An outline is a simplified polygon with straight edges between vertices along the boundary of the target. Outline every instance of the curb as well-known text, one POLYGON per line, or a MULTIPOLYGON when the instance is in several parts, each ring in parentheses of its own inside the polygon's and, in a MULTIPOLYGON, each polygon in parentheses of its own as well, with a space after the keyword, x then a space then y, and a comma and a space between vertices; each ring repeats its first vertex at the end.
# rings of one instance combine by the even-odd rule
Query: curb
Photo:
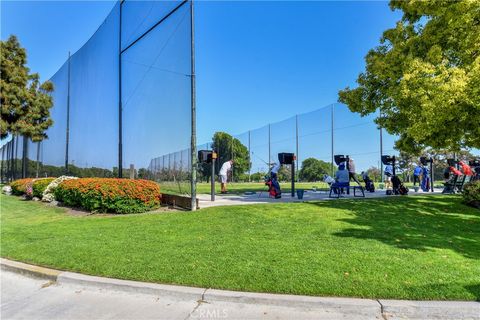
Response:
POLYGON ((415 318, 440 319, 480 319, 480 302, 470 301, 426 301, 370 299, 331 297, 321 297, 279 294, 245 292, 160 284, 100 277, 56 270, 27 264, 2 258, 0 258, 1 269, 25 275, 54 281, 58 284, 88 286, 108 290, 146 294, 190 300, 201 302, 228 302, 248 304, 257 304, 301 308, 319 308, 346 312, 357 315, 359 317, 377 315, 386 319, 391 317, 411 319, 415 318))
POLYGON ((63 272, 61 271, 23 263, 2 258, 0 258, 1 269, 4 270, 13 272, 32 277, 36 277, 53 281, 56 281, 58 276, 63 272))

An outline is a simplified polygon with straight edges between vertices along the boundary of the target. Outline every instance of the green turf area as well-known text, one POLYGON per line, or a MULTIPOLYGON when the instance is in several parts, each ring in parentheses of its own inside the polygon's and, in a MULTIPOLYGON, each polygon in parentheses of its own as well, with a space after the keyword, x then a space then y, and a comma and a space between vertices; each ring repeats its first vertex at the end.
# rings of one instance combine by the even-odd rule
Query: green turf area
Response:
POLYGON ((61 269, 119 278, 237 290, 314 295, 412 299, 454 299, 471 300, 480 299, 480 211, 461 204, 459 196, 435 196, 396 197, 377 199, 328 201, 312 203, 273 204, 210 208, 192 212, 176 212, 113 216, 71 216, 63 209, 49 207, 43 204, 1 195, 1 256, 8 258, 61 269))
MULTIPOLYGON (((268 187, 262 182, 258 182, 244 183, 245 182, 237 183, 228 183, 228 189, 229 193, 234 194, 243 194, 246 192, 256 192, 267 191, 268 187)), ((186 183, 181 183, 181 184, 170 182, 160 182, 161 190, 162 193, 178 194, 180 190, 189 191, 190 185, 186 183)), ((322 182, 302 182, 294 184, 297 189, 312 189, 314 186, 318 189, 327 189, 328 187, 326 183, 322 182)), ((211 187, 209 183, 197 183, 197 194, 210 194, 211 187)), ((291 183, 281 183, 282 192, 286 193, 290 192, 291 188, 291 183)), ((220 183, 216 182, 216 192, 220 194, 220 183)))
MULTIPOLYGON (((228 191, 232 194, 243 194, 246 192, 256 192, 267 191, 267 186, 261 182, 235 182, 228 184, 228 191)), ((190 191, 190 184, 188 183, 160 182, 162 193, 176 194, 189 193, 190 191)), ((295 185, 296 189, 304 189, 309 190, 315 187, 318 189, 328 190, 328 185, 323 182, 297 182, 295 185)), ((197 183, 197 194, 210 194, 211 187, 209 183, 197 183)), ((291 189, 291 183, 284 182, 280 184, 283 193, 289 193, 291 189)), ((220 194, 220 183, 216 182, 216 192, 220 194)), ((378 191, 383 183, 382 183, 376 182, 375 186, 378 191)), ((413 189, 413 183, 403 183, 408 187, 413 189)), ((437 182, 435 187, 444 187, 437 182)), ((356 185, 354 181, 350 185, 356 185)), ((363 181, 360 185, 364 186, 363 181)))

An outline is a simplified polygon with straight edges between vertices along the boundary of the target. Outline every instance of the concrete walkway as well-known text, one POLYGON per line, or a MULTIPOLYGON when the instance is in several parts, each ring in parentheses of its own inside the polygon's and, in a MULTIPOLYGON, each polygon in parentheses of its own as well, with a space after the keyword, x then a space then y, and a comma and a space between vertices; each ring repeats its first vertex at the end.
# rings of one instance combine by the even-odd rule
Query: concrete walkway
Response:
POLYGON ((409 301, 314 297, 287 295, 236 292, 210 289, 156 284, 96 277, 42 268, 2 259, 1 288, 1 319, 188 319, 480 319, 480 302, 409 301))
MULTIPOLYGON (((304 196, 303 200, 299 200, 296 195, 293 198, 290 193, 283 193, 281 199, 276 199, 270 198, 267 191, 259 192, 252 194, 236 194, 216 195, 216 199, 212 203, 210 194, 201 194, 197 195, 200 208, 205 208, 219 206, 240 205, 251 204, 274 203, 307 202, 310 201, 331 200, 352 199, 357 199, 391 197, 397 197, 395 196, 387 196, 385 190, 377 190, 373 193, 365 192, 365 198, 361 197, 354 197, 352 189, 349 195, 342 195, 339 199, 333 198, 329 198, 329 193, 325 191, 319 191, 305 190, 304 196)), ((407 196, 430 195, 440 195, 443 189, 434 189, 434 192, 424 192, 420 191, 416 192, 411 188, 407 196)))

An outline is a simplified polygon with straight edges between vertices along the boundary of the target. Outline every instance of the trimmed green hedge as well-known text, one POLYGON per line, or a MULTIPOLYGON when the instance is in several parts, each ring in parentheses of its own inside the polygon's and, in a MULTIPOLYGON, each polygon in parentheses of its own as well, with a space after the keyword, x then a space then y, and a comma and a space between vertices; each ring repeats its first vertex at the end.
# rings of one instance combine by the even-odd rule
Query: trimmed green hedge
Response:
POLYGON ((44 178, 40 179, 37 179, 33 181, 32 189, 33 191, 33 197, 37 197, 41 199, 43 195, 43 193, 47 187, 55 178, 44 178))
POLYGON ((474 207, 479 208, 480 208, 480 180, 470 182, 466 184, 463 188, 462 197, 463 195, 463 201, 467 204, 474 207))

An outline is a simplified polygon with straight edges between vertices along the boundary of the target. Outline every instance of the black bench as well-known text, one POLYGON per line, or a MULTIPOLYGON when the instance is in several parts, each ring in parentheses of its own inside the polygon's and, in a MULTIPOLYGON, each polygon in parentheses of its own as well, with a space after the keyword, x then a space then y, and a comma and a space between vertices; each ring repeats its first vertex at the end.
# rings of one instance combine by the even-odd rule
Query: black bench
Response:
POLYGON ((349 183, 341 183, 335 182, 337 183, 332 183, 330 187, 329 198, 340 198, 341 192, 342 194, 342 189, 346 189, 348 195, 351 188, 353 189, 354 197, 365 197, 364 187, 360 186, 350 186, 349 183), (357 195, 357 191, 359 191, 360 192, 358 196, 357 195), (332 191, 334 194, 334 196, 332 196, 332 191))

